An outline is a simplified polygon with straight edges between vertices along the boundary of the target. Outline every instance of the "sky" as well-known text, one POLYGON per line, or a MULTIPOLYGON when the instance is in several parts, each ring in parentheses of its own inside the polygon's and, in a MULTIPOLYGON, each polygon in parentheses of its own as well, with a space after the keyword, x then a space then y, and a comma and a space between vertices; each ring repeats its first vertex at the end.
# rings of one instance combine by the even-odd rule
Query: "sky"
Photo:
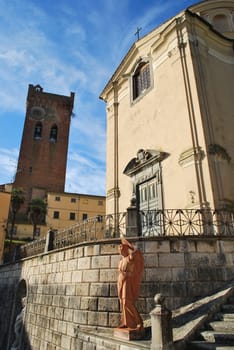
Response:
POLYGON ((191 0, 0 0, 0 138, 0 184, 12 182, 16 171, 18 157, 24 123, 26 100, 29 84, 40 85, 45 92, 70 96, 70 92, 75 92, 74 117, 71 122, 66 177, 65 191, 82 194, 105 195, 106 165, 106 120, 105 103, 99 99, 99 95, 129 49, 137 38, 135 34, 138 27, 141 28, 140 37, 145 35, 160 24, 197 1, 191 0))

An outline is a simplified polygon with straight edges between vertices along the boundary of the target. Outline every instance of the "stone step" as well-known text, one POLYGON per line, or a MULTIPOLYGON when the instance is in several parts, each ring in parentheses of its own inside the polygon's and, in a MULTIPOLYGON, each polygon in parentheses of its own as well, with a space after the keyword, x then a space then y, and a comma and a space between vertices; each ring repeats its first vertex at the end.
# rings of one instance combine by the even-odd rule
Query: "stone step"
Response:
POLYGON ((225 304, 223 305, 222 306, 222 311, 226 312, 227 313, 234 313, 234 304, 225 304))
POLYGON ((213 321, 208 324, 209 329, 211 329, 217 332, 226 332, 226 331, 234 333, 234 322, 233 322, 229 320, 228 321, 224 320, 226 321, 213 321))
POLYGON ((234 322, 234 313, 217 313, 215 319, 217 320, 230 321, 234 322))
POLYGON ((202 331, 200 334, 202 338, 208 342, 229 345, 234 345, 234 335, 233 330, 228 330, 221 332, 212 331, 206 330, 208 331, 202 331))
POLYGON ((199 341, 191 341, 187 346, 187 350, 207 349, 208 350, 234 350, 234 346, 230 345, 219 345, 215 343, 211 342, 199 341))
POLYGON ((230 304, 234 304, 234 296, 232 296, 228 298, 229 305, 230 304))

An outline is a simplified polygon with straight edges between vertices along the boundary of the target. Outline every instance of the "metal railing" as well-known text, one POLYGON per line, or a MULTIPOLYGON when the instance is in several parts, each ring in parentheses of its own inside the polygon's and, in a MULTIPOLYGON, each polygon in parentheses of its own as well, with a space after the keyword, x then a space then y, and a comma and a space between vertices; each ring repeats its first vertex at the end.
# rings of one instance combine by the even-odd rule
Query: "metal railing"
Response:
MULTIPOLYGON (((126 213, 111 214, 103 216, 99 215, 100 216, 93 217, 63 229, 54 231, 53 240, 53 249, 57 249, 77 244, 77 243, 93 241, 104 239, 113 238, 118 238, 126 234, 126 213)), ((39 239, 20 247, 20 255, 22 258, 39 254, 45 252, 46 238, 42 238, 44 239, 39 239)))
POLYGON ((42 239, 38 239, 26 244, 27 245, 20 246, 19 251, 19 257, 22 258, 23 258, 36 255, 43 253, 45 249, 46 239, 47 238, 40 238, 42 239))
POLYGON ((86 220, 78 223, 68 228, 59 231, 55 234, 54 241, 54 247, 58 248, 82 242, 100 240, 100 239, 117 238, 121 236, 121 235, 125 235, 126 227, 126 212, 124 213, 112 214, 104 216, 100 215, 86 220))
POLYGON ((142 236, 173 236, 196 235, 234 235, 234 212, 229 210, 190 209, 169 209, 165 210, 161 210, 143 211, 139 212, 139 219, 142 236))
MULTIPOLYGON (((138 226, 136 231, 138 236, 148 237, 157 236, 191 236, 218 235, 227 236, 234 235, 234 212, 229 210, 187 209, 164 209, 166 210, 136 211, 138 226)), ((64 229, 54 232, 53 236, 52 249, 57 249, 83 242, 93 241, 111 238, 118 238, 122 236, 128 236, 128 212, 107 215, 105 216, 97 216, 86 220, 64 229)), ((32 242, 20 247, 20 257, 25 257, 39 254, 45 252, 46 239, 44 238, 32 242)))

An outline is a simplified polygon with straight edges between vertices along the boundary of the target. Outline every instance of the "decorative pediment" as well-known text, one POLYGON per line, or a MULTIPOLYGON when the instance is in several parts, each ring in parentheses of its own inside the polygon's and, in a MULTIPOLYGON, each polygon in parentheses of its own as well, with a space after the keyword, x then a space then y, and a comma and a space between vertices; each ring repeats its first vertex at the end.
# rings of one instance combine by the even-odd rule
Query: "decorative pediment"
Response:
POLYGON ((169 154, 165 152, 163 152, 156 150, 146 149, 148 150, 141 149, 137 151, 137 156, 131 159, 125 168, 123 172, 124 174, 128 176, 132 176, 139 172, 140 172, 145 168, 154 164, 160 162, 166 158, 169 154))

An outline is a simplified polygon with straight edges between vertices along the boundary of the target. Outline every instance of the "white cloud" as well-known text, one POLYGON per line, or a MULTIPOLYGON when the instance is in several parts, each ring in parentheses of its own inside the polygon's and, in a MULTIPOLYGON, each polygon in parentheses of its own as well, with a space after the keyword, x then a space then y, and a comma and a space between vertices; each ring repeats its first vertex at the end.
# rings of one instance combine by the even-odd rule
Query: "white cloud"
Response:
POLYGON ((86 32, 84 28, 80 25, 77 23, 75 23, 66 28, 66 32, 65 33, 67 37, 70 40, 74 40, 74 36, 76 38, 79 38, 80 41, 84 42, 87 38, 86 32))
POLYGON ((16 170, 18 154, 18 149, 14 149, 8 150, 10 149, 4 149, 0 148, 0 163, 1 165, 0 169, 0 173, 1 183, 9 183, 13 181, 16 170))
POLYGON ((76 192, 80 193, 87 194, 105 195, 105 167, 89 159, 85 156, 77 155, 78 154, 73 154, 70 159, 72 160, 72 165, 68 166, 66 177, 66 192, 76 192))
POLYGON ((78 117, 72 120, 71 126, 66 187, 69 191, 99 194, 105 192, 105 148, 106 144, 105 117, 105 103, 98 100, 98 96, 135 39, 134 34, 137 27, 141 26, 144 34, 155 26, 158 18, 170 9, 172 2, 167 0, 155 2, 151 0, 142 3, 143 11, 137 11, 140 5, 129 0, 83 0, 75 1, 57 0, 56 2, 39 0, 0 0, 1 4, 0 21, 0 84, 2 88, 0 92, 0 110, 1 128, 5 128, 6 133, 11 129, 11 136, 9 140, 9 150, 2 146, 0 141, 0 182, 9 181, 13 178, 16 167, 16 160, 19 152, 11 147, 12 138, 21 139, 22 130, 18 130, 18 134, 13 134, 11 126, 12 121, 6 119, 3 111, 14 112, 17 118, 24 118, 28 84, 40 84, 45 91, 58 94, 69 95, 71 91, 75 92, 75 104, 74 111, 78 117))

